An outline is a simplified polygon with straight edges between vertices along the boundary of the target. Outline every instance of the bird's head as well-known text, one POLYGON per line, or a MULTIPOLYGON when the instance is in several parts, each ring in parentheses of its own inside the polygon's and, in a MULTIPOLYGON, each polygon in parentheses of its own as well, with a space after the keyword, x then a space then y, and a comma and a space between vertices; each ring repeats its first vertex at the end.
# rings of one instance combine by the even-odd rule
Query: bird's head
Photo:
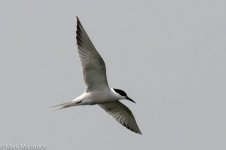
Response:
POLYGON ((137 103, 129 97, 127 95, 123 90, 113 88, 113 90, 118 94, 116 95, 120 98, 118 99, 126 99, 134 103, 137 103))

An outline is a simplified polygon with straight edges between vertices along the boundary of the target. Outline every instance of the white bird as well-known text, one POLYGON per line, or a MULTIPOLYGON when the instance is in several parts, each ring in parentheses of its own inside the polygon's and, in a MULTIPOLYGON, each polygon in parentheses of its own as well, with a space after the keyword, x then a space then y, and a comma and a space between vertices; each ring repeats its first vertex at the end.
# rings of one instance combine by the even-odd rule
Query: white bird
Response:
POLYGON ((130 109, 120 102, 119 100, 126 99, 131 101, 135 103, 132 99, 128 97, 126 93, 122 90, 113 88, 109 88, 106 75, 106 69, 105 64, 99 53, 97 51, 89 38, 82 25, 80 21, 77 16, 77 28, 76 35, 77 33, 76 40, 77 38, 78 51, 83 71, 83 76, 86 86, 85 92, 78 97, 71 101, 58 105, 51 107, 52 108, 60 109, 69 107, 73 106, 86 105, 92 105, 97 104, 120 123, 135 133, 142 134, 140 130, 130 109))

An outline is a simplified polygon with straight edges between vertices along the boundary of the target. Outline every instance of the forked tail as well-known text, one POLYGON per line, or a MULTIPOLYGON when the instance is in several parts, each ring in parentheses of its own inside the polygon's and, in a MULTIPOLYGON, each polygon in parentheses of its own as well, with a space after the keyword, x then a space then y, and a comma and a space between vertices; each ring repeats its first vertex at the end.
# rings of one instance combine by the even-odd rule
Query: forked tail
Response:
POLYGON ((60 104, 50 107, 51 110, 56 110, 65 108, 78 105, 80 102, 68 101, 70 102, 67 102, 60 104))

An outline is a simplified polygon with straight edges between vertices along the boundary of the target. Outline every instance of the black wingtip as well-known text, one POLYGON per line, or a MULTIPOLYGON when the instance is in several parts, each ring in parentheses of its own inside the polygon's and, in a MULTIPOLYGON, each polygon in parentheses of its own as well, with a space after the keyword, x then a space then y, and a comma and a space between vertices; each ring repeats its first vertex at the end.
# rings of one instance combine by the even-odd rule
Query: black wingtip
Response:
POLYGON ((80 32, 81 32, 80 28, 80 24, 81 24, 79 19, 78 16, 76 16, 77 20, 77 29, 76 34, 77 46, 80 47, 81 47, 81 43, 82 43, 80 36, 80 32))
POLYGON ((77 20, 77 23, 80 24, 80 20, 79 20, 78 16, 76 16, 77 20))
POLYGON ((136 133, 142 135, 142 132, 140 131, 136 133))
POLYGON ((81 26, 81 23, 78 17, 79 16, 76 16, 77 20, 77 31, 80 32, 81 28, 80 30, 81 26))
POLYGON ((137 131, 130 129, 131 130, 136 133, 142 135, 142 131, 141 133, 140 129, 137 131))
POLYGON ((138 131, 132 130, 134 132, 138 134, 142 135, 142 133, 139 129, 138 131))

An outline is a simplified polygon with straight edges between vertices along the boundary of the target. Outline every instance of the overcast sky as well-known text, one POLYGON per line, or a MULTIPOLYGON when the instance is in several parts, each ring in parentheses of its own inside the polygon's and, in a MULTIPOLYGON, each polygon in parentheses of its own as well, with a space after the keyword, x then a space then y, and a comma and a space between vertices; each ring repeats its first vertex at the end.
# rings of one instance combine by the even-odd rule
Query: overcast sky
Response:
POLYGON ((115 1, 95 0, 90 1, 80 0, 66 0, 62 1, 48 0, 11 0, 5 1, 1 0, 0 5, 0 92, 0 144, 35 144, 44 145, 50 150, 123 150, 127 149, 132 150, 144 149, 149 150, 226 150, 226 144, 226 40, 226 0, 153 0, 149 1, 139 0, 115 1), (129 96, 135 100, 136 104, 127 101, 123 101, 133 112, 143 135, 136 134, 123 127, 110 116, 97 106, 86 106, 74 107, 58 111, 45 111, 51 106, 73 99, 81 94, 85 88, 82 77, 82 72, 76 45, 76 16, 78 16, 95 46, 105 61, 107 68, 108 81, 111 87, 119 88, 125 90, 129 96))

